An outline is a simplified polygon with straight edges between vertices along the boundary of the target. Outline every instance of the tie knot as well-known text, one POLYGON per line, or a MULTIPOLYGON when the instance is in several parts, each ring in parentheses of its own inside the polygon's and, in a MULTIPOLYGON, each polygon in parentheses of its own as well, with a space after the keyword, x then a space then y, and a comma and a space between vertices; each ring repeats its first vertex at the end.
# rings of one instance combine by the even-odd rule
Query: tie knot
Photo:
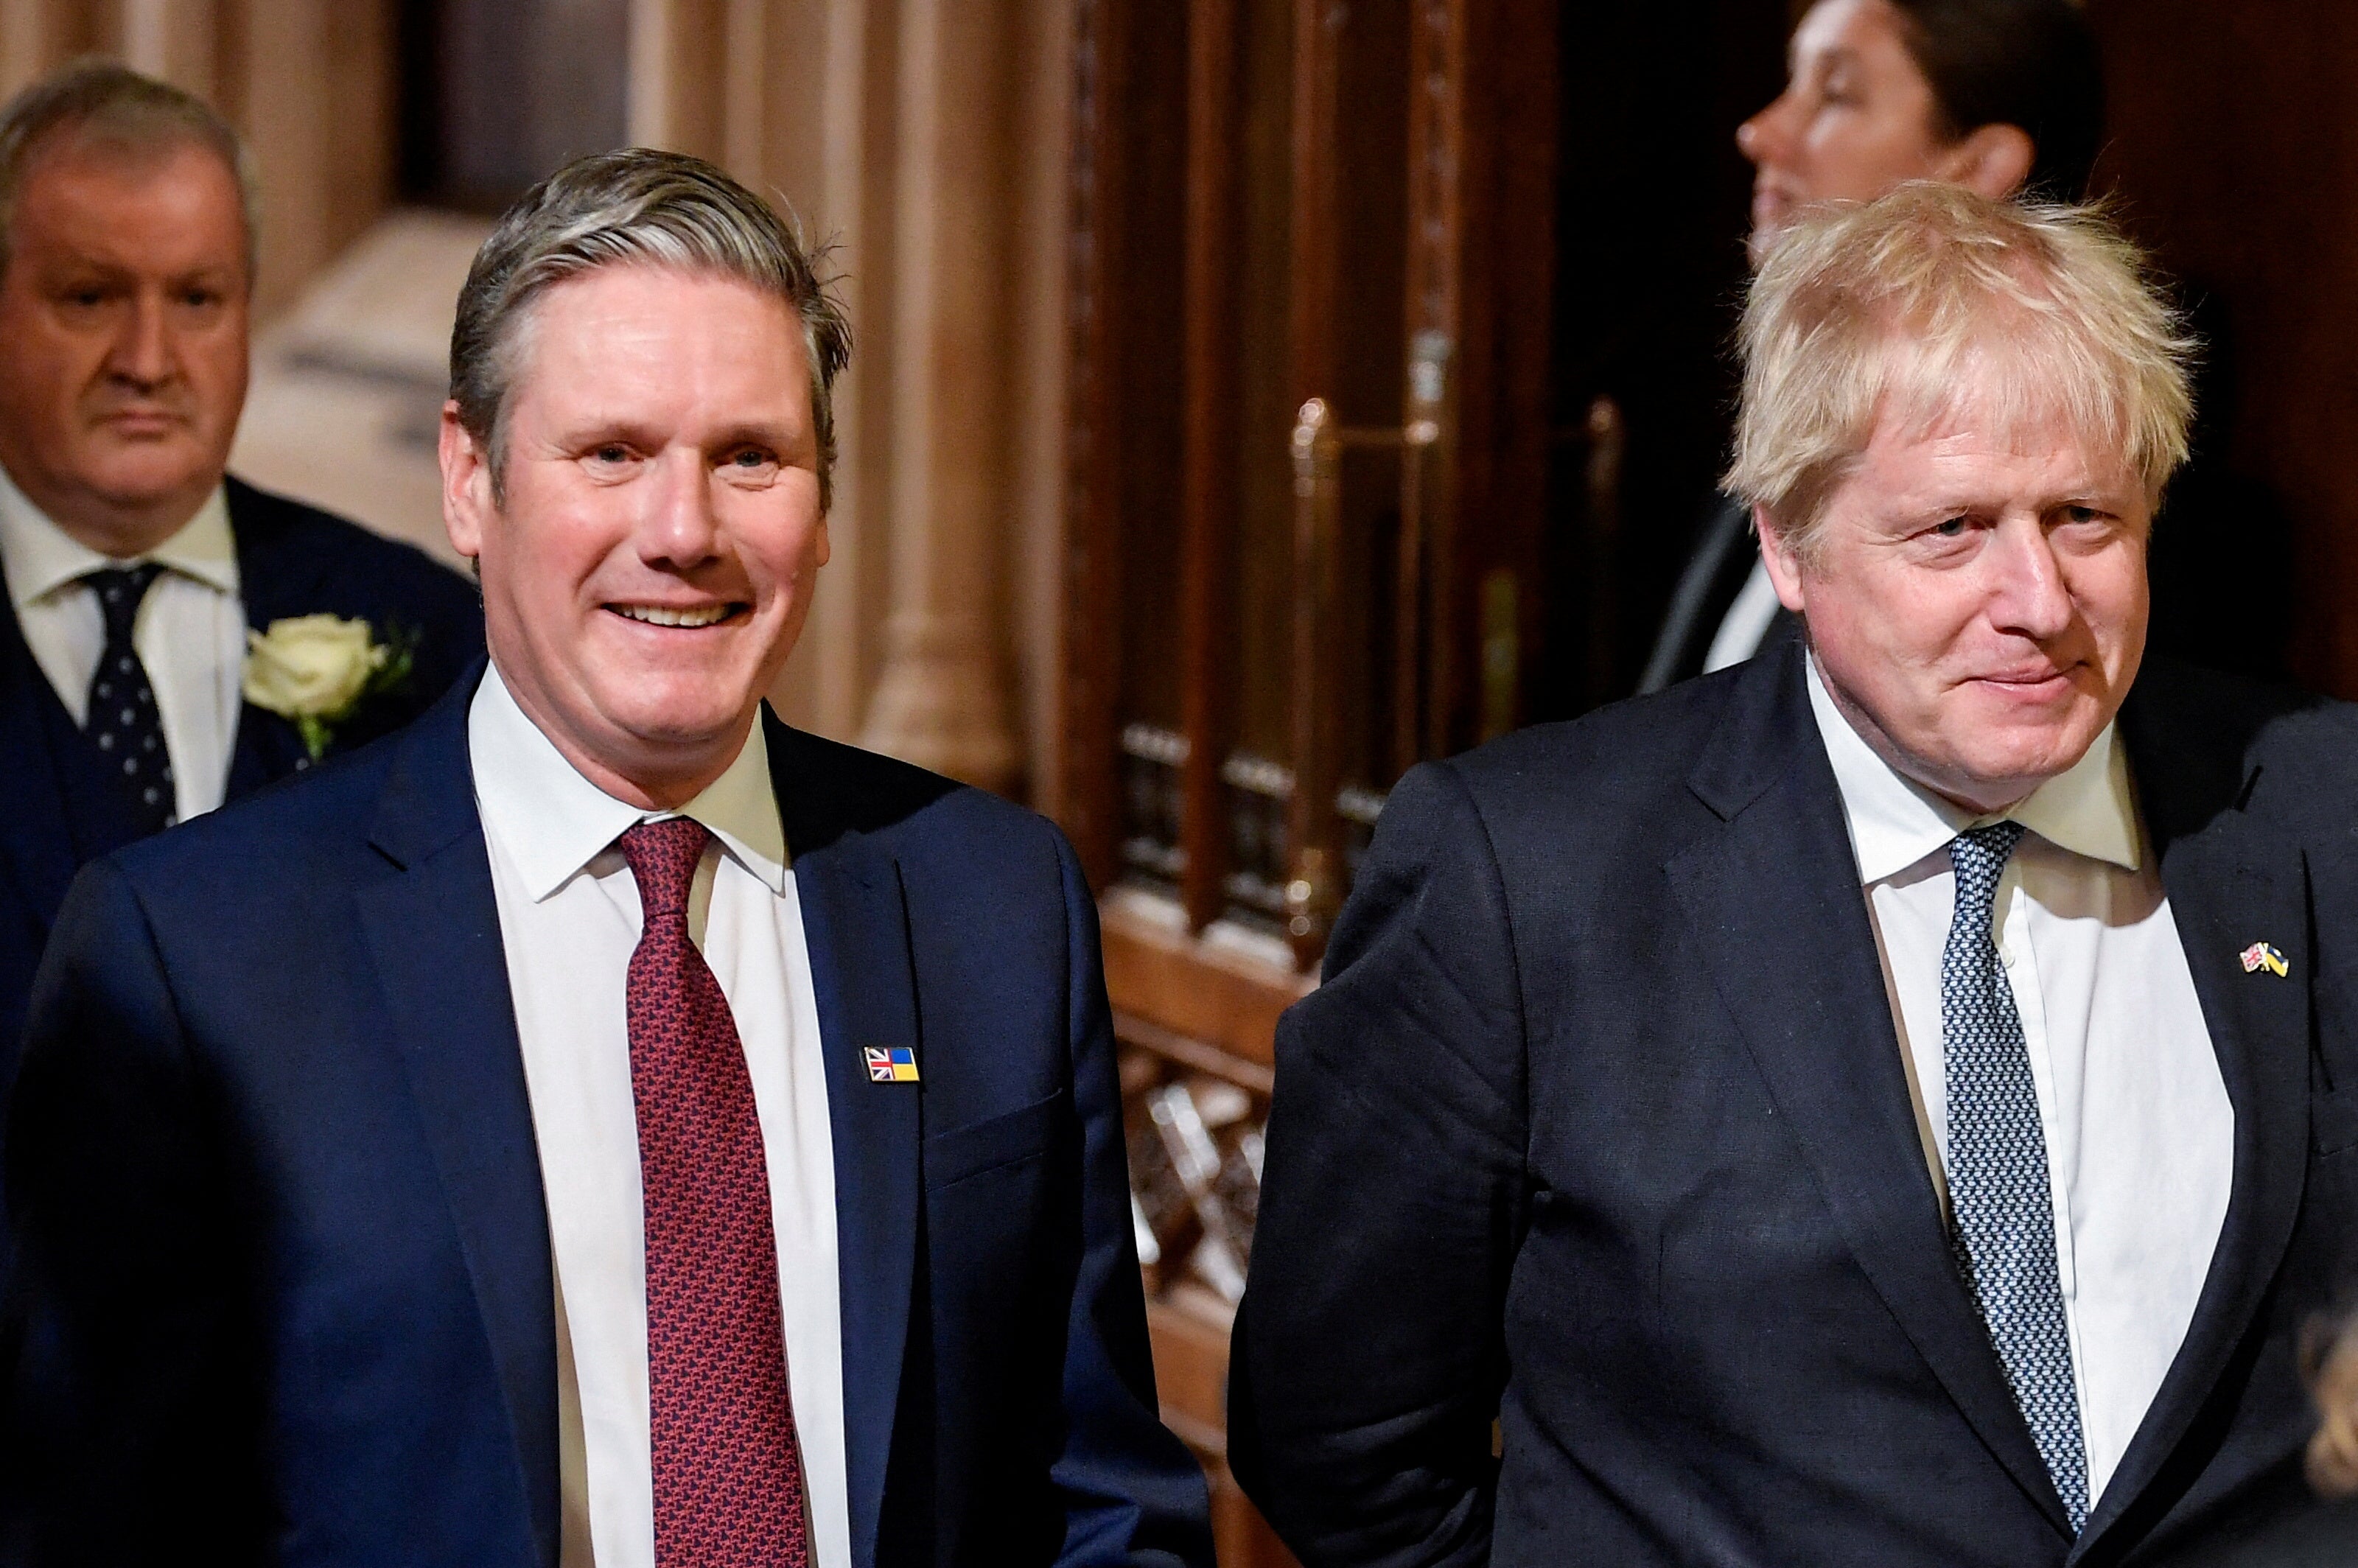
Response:
POLYGON ((1957 885, 1957 901, 1960 908, 1975 907, 1985 910, 1992 906, 1997 883, 2006 864, 2026 830, 2020 823, 2008 820, 1994 823, 1959 834, 1949 846, 1957 885))
POLYGON ((85 574, 81 579, 94 590, 105 622, 108 640, 116 643, 127 641, 143 599, 164 569, 157 563, 147 562, 128 568, 103 568, 85 574))
POLYGON ((687 816, 641 822, 621 835, 619 844, 636 881, 646 923, 665 916, 685 916, 695 871, 711 835, 701 824, 687 816))

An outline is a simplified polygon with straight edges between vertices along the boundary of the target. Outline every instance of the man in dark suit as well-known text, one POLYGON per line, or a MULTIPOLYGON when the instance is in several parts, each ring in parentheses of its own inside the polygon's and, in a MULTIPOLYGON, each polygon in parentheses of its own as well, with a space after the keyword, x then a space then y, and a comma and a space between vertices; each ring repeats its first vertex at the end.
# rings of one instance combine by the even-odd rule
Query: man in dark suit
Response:
POLYGON ((472 588, 418 552, 223 474, 245 387, 254 236, 243 149, 220 118, 187 94, 115 66, 90 64, 34 85, 0 113, 0 572, 7 590, 0 613, 0 1060, 15 1048, 35 967, 68 882, 81 863, 395 727, 421 713, 481 650, 480 613, 472 588), (249 634, 278 627, 262 656, 278 681, 244 679, 249 634), (392 650, 384 665, 366 669, 372 643, 392 650))
POLYGON ((276 794, 97 861, 70 892, 41 976, 6 1122, 5 1168, 29 1312, 13 1401, 29 1470, 23 1523, 36 1562, 168 1563, 199 1541, 220 1561, 360 1564, 790 1565, 1209 1563, 1204 1478, 1158 1418, 1124 1176, 1119 1092, 1091 900, 1069 848, 1047 823, 985 793, 785 729, 762 708, 825 561, 831 390, 849 333, 792 232, 760 200, 698 159, 635 149, 578 161, 526 194, 480 252, 460 302, 441 442, 447 522, 482 579, 492 660, 412 728, 276 794))
POLYGON ((1747 309, 1736 487, 1752 500, 1780 600, 1805 623, 1808 645, 1412 773, 1395 791, 1328 953, 1324 984, 1281 1025, 1262 1206, 1230 1386, 1230 1463, 1305 1563, 1608 1563, 1988 1568, 2147 1562, 2298 1478, 2310 1411, 2295 1348, 2358 1232, 2358 860, 2346 804, 2358 790, 2358 715, 2142 657, 2145 536, 2160 487, 2185 452, 2184 346, 2126 245, 2093 218, 1922 184, 1799 228, 1761 272, 1747 309))
MULTIPOLYGON (((1996 198, 2024 189, 2056 200, 2079 200, 2086 189, 2101 141, 2105 93, 2093 35, 2075 0, 1816 0, 1793 32, 1786 92, 1738 128, 1737 145, 1757 171, 1748 250, 1756 267, 1798 214, 1825 202, 1869 200, 1910 178, 1947 179, 1996 198)), ((1796 631, 1760 568, 1747 506, 1725 495, 1716 498, 1693 546, 1640 681, 1641 693, 1727 665, 1789 640, 1796 631)))

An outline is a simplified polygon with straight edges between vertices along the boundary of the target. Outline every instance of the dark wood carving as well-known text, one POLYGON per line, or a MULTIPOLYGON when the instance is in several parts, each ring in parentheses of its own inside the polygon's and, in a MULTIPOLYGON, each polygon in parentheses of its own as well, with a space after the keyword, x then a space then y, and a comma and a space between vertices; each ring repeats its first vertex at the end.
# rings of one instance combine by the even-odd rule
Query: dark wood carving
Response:
POLYGON ((1118 862, 1120 790, 1117 707, 1120 653, 1117 623, 1107 609, 1120 602, 1119 517, 1111 469, 1117 460, 1116 383, 1109 372, 1118 346, 1112 297, 1120 170, 1111 119, 1121 98, 1110 75, 1120 61, 1108 34, 1117 0, 1074 0, 1073 80, 1068 182, 1065 551, 1064 560, 1060 701, 1058 815, 1094 887, 1110 886, 1118 862))

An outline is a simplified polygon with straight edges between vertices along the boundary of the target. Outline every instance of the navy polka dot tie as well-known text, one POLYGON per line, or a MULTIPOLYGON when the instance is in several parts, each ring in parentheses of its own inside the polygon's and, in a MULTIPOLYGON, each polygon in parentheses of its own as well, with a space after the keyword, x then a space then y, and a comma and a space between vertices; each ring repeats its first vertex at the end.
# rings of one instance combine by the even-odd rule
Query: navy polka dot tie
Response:
POLYGON ((134 631, 140 605, 163 568, 153 562, 130 568, 102 569, 82 577, 95 594, 104 620, 104 646, 90 688, 84 728, 108 772, 118 780, 142 834, 157 832, 175 820, 176 802, 174 776, 150 680, 134 645, 134 631))
POLYGON ((810 1545, 804 1477, 787 1377, 779 1275, 763 1141, 741 1038, 723 991, 687 933, 690 888, 710 834, 691 818, 641 822, 619 840, 641 894, 644 929, 627 970, 627 1025, 642 1163, 656 1568, 807 1568, 810 1545))
POLYGON ((2012 1393, 2076 1532, 2084 1528, 2090 1505, 2088 1470, 2067 1322, 2061 1289, 2048 1155, 2029 1056, 2013 992, 1995 943, 1993 919, 1996 884, 2025 828, 2002 821, 1959 835, 1949 846, 1956 879, 1954 914, 1942 960, 1942 1011, 1948 1138, 1946 1166, 1956 1227, 1954 1246, 1962 1274, 1985 1324, 2012 1393))

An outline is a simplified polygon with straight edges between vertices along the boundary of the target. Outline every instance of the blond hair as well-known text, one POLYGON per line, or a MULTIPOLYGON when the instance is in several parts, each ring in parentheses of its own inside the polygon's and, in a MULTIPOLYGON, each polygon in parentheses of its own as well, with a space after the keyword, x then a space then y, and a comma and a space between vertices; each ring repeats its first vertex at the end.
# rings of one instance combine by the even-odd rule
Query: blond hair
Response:
POLYGON ((2117 452, 2157 505, 2165 483, 2186 459, 2192 405, 2188 375, 2194 345, 2136 248, 2096 209, 1993 200, 1954 185, 1917 182, 1867 203, 1836 208, 1804 219, 1781 240, 1752 285, 1740 331, 1744 377, 1734 462, 1724 482, 1735 495, 1770 514, 1790 548, 1806 558, 1826 503, 1886 419, 1920 432, 1965 410, 2012 433, 2061 418, 2093 450, 2117 452))

